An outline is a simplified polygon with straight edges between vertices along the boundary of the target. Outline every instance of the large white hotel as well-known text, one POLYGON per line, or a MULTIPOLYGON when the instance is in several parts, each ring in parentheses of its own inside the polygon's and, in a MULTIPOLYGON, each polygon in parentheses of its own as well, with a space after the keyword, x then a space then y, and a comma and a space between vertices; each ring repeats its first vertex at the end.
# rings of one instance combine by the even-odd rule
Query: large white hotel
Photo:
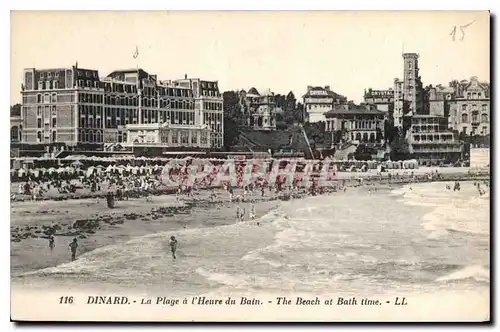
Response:
POLYGON ((119 70, 113 72, 104 78, 100 78, 97 70, 79 68, 77 64, 68 68, 44 69, 25 68, 22 87, 21 124, 19 125, 20 141, 25 144, 57 144, 64 145, 69 149, 105 150, 110 146, 118 144, 122 146, 148 146, 168 148, 187 148, 218 149, 223 147, 223 100, 219 91, 218 82, 184 77, 183 79, 163 81, 141 69, 119 70))

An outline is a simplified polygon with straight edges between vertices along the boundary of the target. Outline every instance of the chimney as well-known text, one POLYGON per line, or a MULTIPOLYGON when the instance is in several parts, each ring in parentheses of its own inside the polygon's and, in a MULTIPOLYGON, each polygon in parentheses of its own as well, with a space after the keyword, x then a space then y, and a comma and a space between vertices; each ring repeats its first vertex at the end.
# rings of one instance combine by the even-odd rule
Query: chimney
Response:
POLYGON ((309 92, 312 88, 312 86, 308 85, 307 88, 307 89, 309 92))
POLYGON ((330 90, 330 86, 328 85, 326 85, 325 88, 326 90, 330 90))
POLYGON ((187 74, 185 74, 185 79, 187 79, 187 74))

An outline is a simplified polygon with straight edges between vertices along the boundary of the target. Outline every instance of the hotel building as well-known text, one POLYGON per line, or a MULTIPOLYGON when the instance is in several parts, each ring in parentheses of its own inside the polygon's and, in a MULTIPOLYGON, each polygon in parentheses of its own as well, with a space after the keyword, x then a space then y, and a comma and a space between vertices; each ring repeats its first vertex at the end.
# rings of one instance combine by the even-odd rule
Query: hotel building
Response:
POLYGON ((461 158, 463 148, 463 144, 459 141, 456 133, 447 128, 448 122, 446 117, 438 115, 413 115, 411 119, 411 132, 409 136, 410 151, 421 163, 430 162, 448 162, 455 161, 461 158))
POLYGON ((306 94, 303 96, 304 112, 306 121, 313 123, 322 121, 326 121, 325 113, 331 110, 336 106, 345 104, 347 102, 347 98, 334 92, 335 91, 330 90, 330 86, 318 87, 308 86, 306 94))
POLYGON ((355 144, 364 143, 379 143, 383 138, 384 119, 385 115, 384 112, 371 107, 369 105, 363 106, 348 104, 336 106, 331 110, 325 113, 326 122, 325 126, 325 130, 332 133, 333 140, 333 144, 340 144, 350 142, 355 144))
POLYGON ((466 135, 479 135, 483 136, 490 135, 491 131, 490 122, 490 87, 488 83, 479 82, 478 77, 473 77, 468 81, 464 80, 460 82, 455 81, 450 83, 450 87, 447 89, 452 89, 453 93, 450 93, 450 110, 448 115, 449 123, 449 127, 466 135))
POLYGON ((219 90, 218 83, 217 81, 208 81, 197 78, 188 78, 186 74, 184 79, 175 80, 174 83, 178 84, 179 86, 191 89, 195 105, 196 120, 195 124, 198 126, 205 126, 210 129, 210 146, 216 148, 222 148, 224 144, 224 140, 223 130, 224 126, 223 105, 223 98, 219 90))
MULTIPOLYGON (((205 147, 203 135, 207 132, 205 123, 200 118, 204 113, 195 107, 196 99, 192 88, 170 81, 159 81, 155 75, 151 75, 141 69, 135 69, 114 71, 105 78, 100 78, 97 70, 80 68, 77 64, 69 68, 62 68, 38 70, 33 68, 24 70, 21 113, 22 123, 22 144, 65 145, 68 149, 91 150, 102 150, 114 145, 131 146, 148 143, 167 148, 181 144, 174 141, 185 142, 186 132, 193 130, 189 137, 186 147, 205 147), (151 124, 157 124, 170 132, 168 140, 150 142, 151 132, 158 129, 143 127, 151 124)), ((220 127, 208 127, 211 137, 223 132, 223 123, 220 119, 220 127)), ((216 144, 209 147, 222 147, 222 139, 213 139, 216 144)))
POLYGON ((375 105, 376 109, 382 111, 386 117, 392 116, 394 111, 394 89, 390 88, 386 90, 374 90, 369 88, 367 92, 365 89, 364 98, 364 103, 366 104, 375 105))

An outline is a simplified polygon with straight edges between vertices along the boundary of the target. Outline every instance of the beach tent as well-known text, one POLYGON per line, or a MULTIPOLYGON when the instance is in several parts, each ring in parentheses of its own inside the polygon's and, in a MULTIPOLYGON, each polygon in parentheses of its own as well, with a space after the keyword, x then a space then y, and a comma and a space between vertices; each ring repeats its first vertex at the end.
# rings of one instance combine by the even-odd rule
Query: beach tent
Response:
POLYGON ((87 177, 90 177, 94 172, 95 168, 92 166, 88 168, 86 174, 87 177))
POLYGON ((77 160, 73 162, 72 161, 71 166, 78 167, 83 166, 83 163, 81 161, 77 160))

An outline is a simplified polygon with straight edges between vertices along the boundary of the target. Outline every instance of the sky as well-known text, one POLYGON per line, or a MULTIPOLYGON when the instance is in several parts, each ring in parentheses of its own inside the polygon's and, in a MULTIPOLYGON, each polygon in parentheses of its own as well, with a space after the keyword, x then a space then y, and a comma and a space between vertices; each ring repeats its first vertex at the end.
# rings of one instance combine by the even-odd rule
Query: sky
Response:
POLYGON ((255 87, 259 90, 269 89, 276 93, 285 94, 291 91, 300 99, 309 85, 320 86, 330 85, 331 89, 358 103, 362 101, 364 89, 386 89, 392 87, 394 78, 402 78, 402 51, 420 54, 420 72, 424 85, 446 84, 453 79, 468 79, 475 75, 482 81, 490 81, 490 38, 489 13, 482 11, 445 11, 379 12, 299 11, 277 12, 241 11, 237 12, 219 11, 205 12, 143 11, 136 12, 114 11, 12 11, 11 16, 11 103, 20 102, 20 88, 24 68, 67 68, 78 62, 79 68, 98 69, 101 78, 115 70, 140 67, 162 80, 183 78, 186 73, 188 77, 219 81, 220 92, 255 87), (461 30, 457 26, 455 42, 450 34, 455 26, 465 25, 472 22, 461 41, 461 30), (137 46, 139 53, 138 59, 132 58, 137 46))

